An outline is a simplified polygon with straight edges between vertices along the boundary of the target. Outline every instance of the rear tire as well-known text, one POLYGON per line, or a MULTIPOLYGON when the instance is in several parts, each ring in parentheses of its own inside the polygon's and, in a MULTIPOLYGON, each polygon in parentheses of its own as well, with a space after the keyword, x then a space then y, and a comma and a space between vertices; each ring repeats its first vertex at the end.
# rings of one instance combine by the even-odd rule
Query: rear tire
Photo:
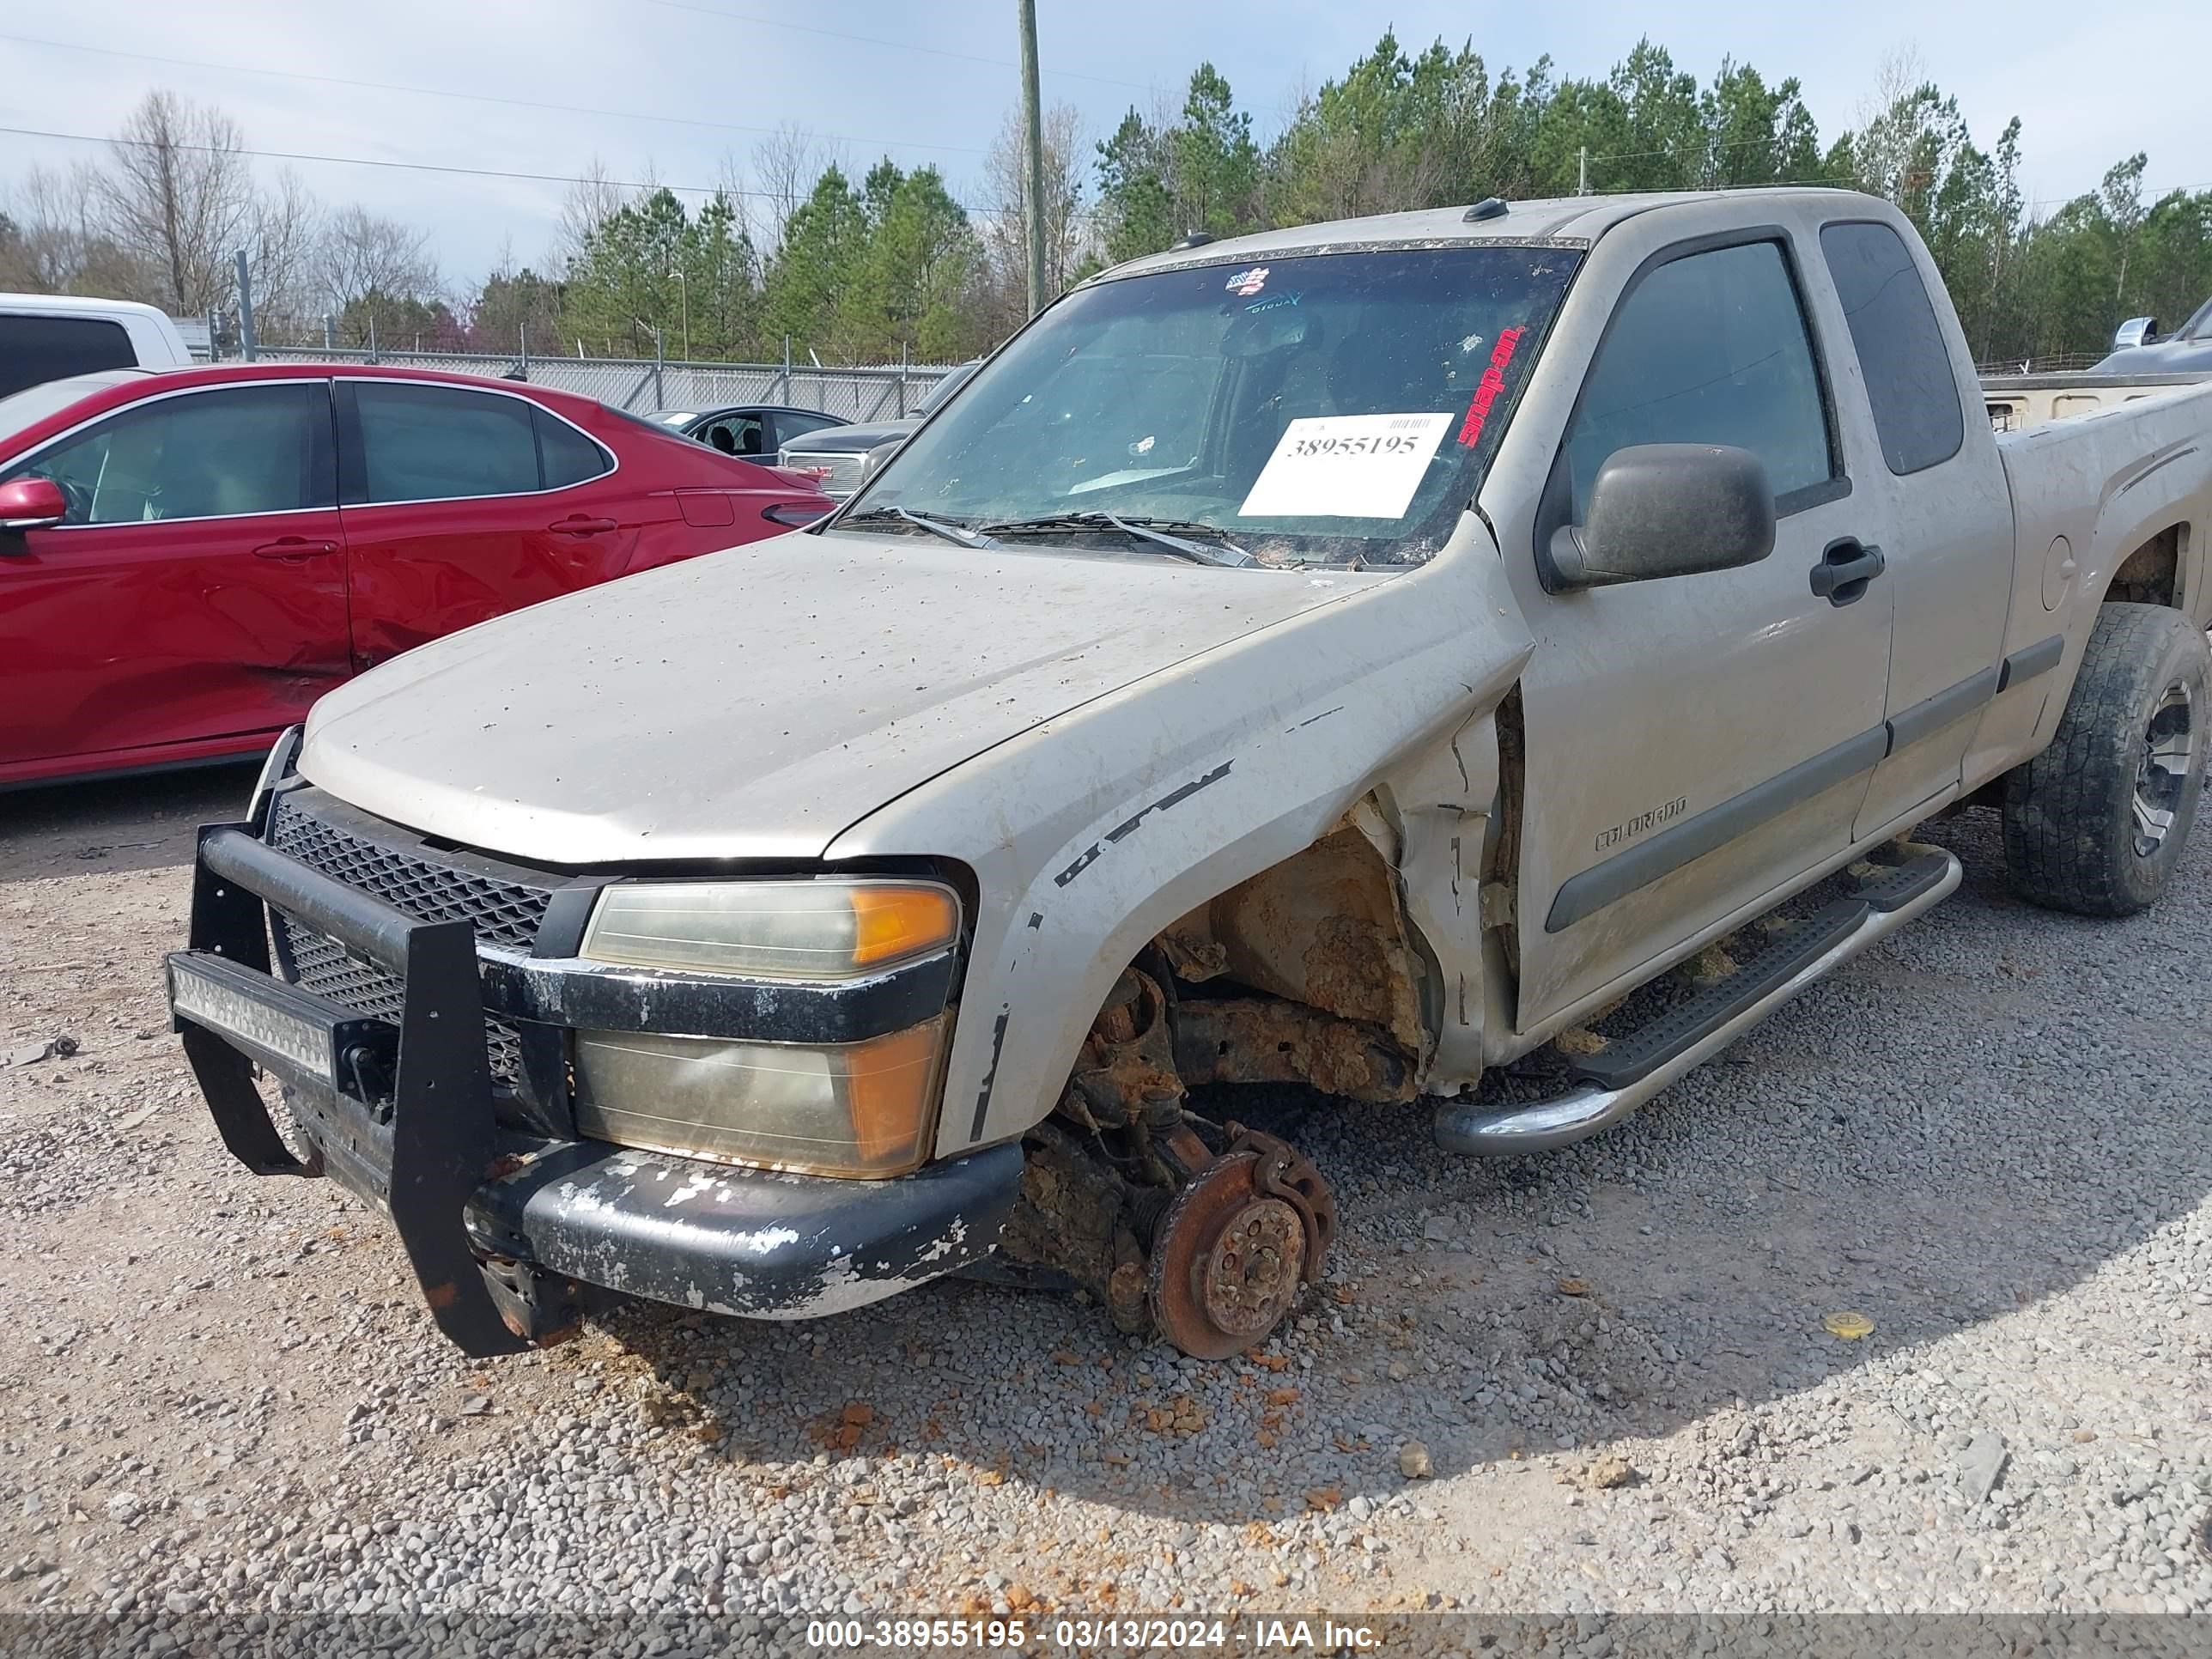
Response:
POLYGON ((2007 873, 2013 891, 2038 906, 2087 915, 2114 918, 2140 912, 2160 897, 2188 840, 2203 783, 2208 745, 2208 654, 2206 636, 2174 609, 2148 605, 2110 602, 2100 610, 2069 698, 2049 748, 2005 776, 2002 812, 2007 873))

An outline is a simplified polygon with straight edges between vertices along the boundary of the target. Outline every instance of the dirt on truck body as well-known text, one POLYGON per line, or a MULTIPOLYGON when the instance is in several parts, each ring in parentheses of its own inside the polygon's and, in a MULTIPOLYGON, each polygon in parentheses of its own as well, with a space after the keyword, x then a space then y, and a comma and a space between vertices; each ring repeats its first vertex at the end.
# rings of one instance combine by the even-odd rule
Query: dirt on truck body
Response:
POLYGON ((1307 1084, 1349 1113, 1429 1098, 1441 1146, 1478 1157, 1537 1154, 1607 1129, 1781 1006, 1951 894, 1960 865, 1911 831, 1972 798, 2001 807, 2014 889, 2042 906, 2108 917, 2153 905, 2183 852, 2205 766, 2212 389, 2179 383, 2069 419, 1997 418, 1924 248, 1890 205, 1844 191, 1786 190, 1479 205, 1185 246, 1104 272, 1055 303, 980 368, 823 526, 556 602, 408 654, 327 698, 272 761, 247 817, 204 837, 191 947, 170 958, 173 1008, 227 1142, 264 1172, 327 1173, 387 1207, 441 1325, 474 1352, 554 1340, 605 1291, 764 1319, 817 1317, 960 1271, 1086 1287, 1118 1325, 1218 1357, 1262 1340, 1323 1271, 1337 1201, 1296 1146, 1194 1103, 1199 1086, 1307 1084), (255 1066, 286 1085, 295 1152, 252 1081, 255 1066))

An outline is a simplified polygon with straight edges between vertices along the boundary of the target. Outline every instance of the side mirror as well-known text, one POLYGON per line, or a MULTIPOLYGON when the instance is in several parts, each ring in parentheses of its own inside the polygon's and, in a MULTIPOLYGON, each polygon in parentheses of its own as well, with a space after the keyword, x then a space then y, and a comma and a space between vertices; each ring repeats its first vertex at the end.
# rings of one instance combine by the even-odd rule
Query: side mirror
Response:
POLYGON ((2117 350, 2131 349, 2152 343, 2157 333, 2156 320, 2154 317, 2141 317, 2124 321, 2116 331, 2113 340, 2113 349, 2117 350))
POLYGON ((1546 548, 1545 586, 1553 592, 1729 569, 1764 560, 1774 547, 1775 502, 1762 460, 1741 447, 1701 444, 1650 444, 1617 450, 1601 467, 1590 489, 1586 523, 1560 526, 1546 548))
POLYGON ((53 526, 62 522, 68 513, 68 502, 58 484, 46 477, 28 477, 0 484, 0 532, 16 533, 53 526))

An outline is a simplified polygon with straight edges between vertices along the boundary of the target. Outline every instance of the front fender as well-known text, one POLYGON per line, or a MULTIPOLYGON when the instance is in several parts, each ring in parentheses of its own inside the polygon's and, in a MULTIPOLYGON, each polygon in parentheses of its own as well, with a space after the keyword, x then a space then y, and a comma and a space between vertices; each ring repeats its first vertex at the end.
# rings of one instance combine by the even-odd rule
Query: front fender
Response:
POLYGON ((1534 645, 1486 539, 1401 576, 1253 573, 1253 580, 1343 581, 1347 597, 1152 677, 1053 720, 951 770, 846 832, 829 851, 833 861, 929 854, 960 857, 975 872, 981 896, 938 1130, 940 1158, 1022 1133, 1053 1108, 1090 1024, 1121 969, 1169 921, 1316 842, 1389 770, 1495 705, 1516 678, 1534 645))

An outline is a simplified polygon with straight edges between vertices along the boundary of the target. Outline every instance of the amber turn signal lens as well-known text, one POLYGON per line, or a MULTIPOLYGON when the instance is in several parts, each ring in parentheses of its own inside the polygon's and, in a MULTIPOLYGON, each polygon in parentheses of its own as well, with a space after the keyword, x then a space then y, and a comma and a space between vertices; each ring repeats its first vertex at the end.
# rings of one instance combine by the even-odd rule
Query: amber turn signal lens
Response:
POLYGON ((896 961, 951 943, 958 929, 958 913, 952 895, 939 888, 921 886, 872 886, 854 888, 851 896, 856 926, 851 959, 856 967, 896 961))
POLYGON ((864 1171, 912 1166, 924 1154, 923 1136, 933 1117, 934 1075, 942 1022, 933 1022, 860 1044, 847 1051, 845 1067, 846 1093, 857 1167, 864 1171))

